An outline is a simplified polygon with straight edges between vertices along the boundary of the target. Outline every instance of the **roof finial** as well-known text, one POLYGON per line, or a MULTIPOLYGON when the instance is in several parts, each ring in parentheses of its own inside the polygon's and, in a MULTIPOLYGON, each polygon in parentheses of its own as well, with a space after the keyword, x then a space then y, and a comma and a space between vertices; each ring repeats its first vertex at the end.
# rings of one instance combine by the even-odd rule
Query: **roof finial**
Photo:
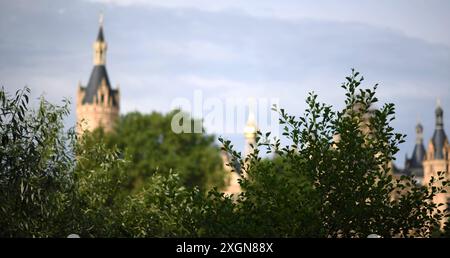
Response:
POLYGON ((249 109, 248 121, 246 122, 249 124, 254 124, 255 122, 255 115, 252 109, 249 109))
POLYGON ((248 109, 249 111, 247 123, 248 124, 256 125, 256 119, 254 111, 255 111, 256 107, 256 100, 253 98, 251 98, 247 101, 249 101, 248 109))
POLYGON ((104 16, 102 11, 100 11, 99 18, 99 25, 102 26, 103 26, 103 24, 104 16))
POLYGON ((256 121, 256 117, 254 111, 254 110, 256 107, 256 100, 252 98, 250 99, 249 100, 249 110, 247 122, 245 127, 244 128, 244 134, 246 138, 254 138, 258 129, 257 126, 256 121))
POLYGON ((441 107, 441 101, 439 97, 437 99, 437 107, 441 107))

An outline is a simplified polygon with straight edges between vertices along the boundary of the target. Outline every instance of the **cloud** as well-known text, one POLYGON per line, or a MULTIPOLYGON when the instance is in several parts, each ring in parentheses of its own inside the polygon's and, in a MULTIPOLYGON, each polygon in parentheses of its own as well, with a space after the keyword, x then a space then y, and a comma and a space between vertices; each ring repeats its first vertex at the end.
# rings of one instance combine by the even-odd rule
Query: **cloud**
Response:
MULTIPOLYGON (((200 9, 204 11, 220 11, 224 9, 235 8, 242 8, 242 1, 236 0, 219 1, 201 0, 192 0, 188 1, 184 0, 86 0, 92 2, 96 2, 105 4, 109 4, 128 7, 129 6, 155 6, 167 8, 193 8, 200 9)), ((248 4, 244 4, 245 7, 248 4)))
POLYGON ((294 21, 305 19, 325 20, 343 22, 356 22, 384 28, 391 28, 402 32, 408 35, 432 42, 445 44, 450 46, 450 37, 444 24, 450 24, 450 17, 446 13, 450 6, 449 1, 435 0, 425 1, 417 0, 400 0, 393 2, 389 0, 371 0, 362 2, 358 0, 337 1, 331 0, 308 1, 304 0, 284 0, 280 1, 262 0, 219 0, 215 1, 207 0, 86 0, 90 2, 123 7, 131 7, 136 6, 140 7, 180 9, 193 9, 208 12, 235 12, 260 17, 294 21))
MULTIPOLYGON (((131 2, 123 2, 121 7, 113 3, 106 9, 105 36, 108 43, 108 70, 112 85, 120 84, 122 112, 137 110, 144 112, 168 110, 173 99, 179 97, 192 98, 193 90, 202 89, 206 97, 273 97, 281 99, 279 104, 296 116, 303 112, 306 94, 314 89, 320 100, 337 106, 342 105, 343 91, 339 86, 353 66, 366 76, 365 87, 380 82, 379 95, 381 102, 395 102, 398 111, 395 126, 401 131, 413 133, 417 115, 422 117, 428 134, 432 134, 435 98, 441 95, 444 107, 450 102, 448 87, 450 79, 450 47, 406 35, 400 31, 358 22, 317 19, 282 19, 261 15, 250 15, 243 11, 251 1, 209 1, 203 7, 200 1, 152 1, 141 5, 156 3, 152 8, 143 8, 131 2)), ((45 91, 51 100, 57 102, 64 97, 75 97, 76 87, 79 80, 86 84, 92 68, 92 52, 91 45, 97 33, 97 15, 102 4, 83 1, 69 1, 64 15, 59 15, 55 8, 46 9, 46 1, 32 10, 26 7, 7 6, 0 11, 0 34, 9 36, 0 39, 0 82, 11 92, 25 84, 30 85, 37 96, 45 91)), ((263 1, 248 11, 272 13, 273 8, 286 8, 263 1)), ((402 150, 400 157, 413 150, 409 141, 402 150)), ((279 11, 279 15, 287 15, 289 11, 279 11)))
POLYGON ((187 75, 179 77, 179 81, 184 82, 193 86, 194 87, 201 89, 226 90, 231 88, 232 89, 244 89, 249 88, 249 84, 243 82, 230 80, 222 78, 207 78, 195 75, 187 75))
POLYGON ((147 45, 148 49, 151 49, 159 53, 177 57, 184 56, 192 59, 208 61, 232 61, 237 58, 237 54, 232 50, 218 44, 210 42, 203 40, 194 40, 183 42, 163 41, 159 40, 153 41, 147 45))
POLYGON ((66 9, 64 8, 60 8, 57 10, 58 14, 63 15, 66 13, 66 9))

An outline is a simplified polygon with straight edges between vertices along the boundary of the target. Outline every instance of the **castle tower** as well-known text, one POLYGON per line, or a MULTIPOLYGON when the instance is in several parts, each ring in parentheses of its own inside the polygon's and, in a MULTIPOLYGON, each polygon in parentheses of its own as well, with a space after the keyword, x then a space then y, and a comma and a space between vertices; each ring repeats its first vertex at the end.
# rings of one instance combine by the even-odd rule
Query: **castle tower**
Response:
MULTIPOLYGON (((238 181, 242 176, 246 177, 241 172, 240 164, 231 164, 235 171, 233 173, 231 167, 225 165, 231 163, 229 157, 226 153, 222 153, 222 158, 224 163, 224 168, 228 175, 226 180, 228 185, 224 193, 229 194, 239 194, 242 190, 238 181)), ((250 110, 246 126, 244 128, 244 133, 245 141, 244 152, 242 157, 243 159, 253 152, 253 150, 256 146, 256 139, 257 127, 255 118, 254 113, 250 110)))
POLYGON ((414 175, 416 180, 418 184, 422 184, 423 182, 424 171, 423 166, 423 162, 425 158, 426 152, 423 142, 423 127, 419 122, 416 126, 416 142, 411 158, 406 157, 405 164, 405 173, 410 176, 410 175, 414 175))
POLYGON ((224 193, 227 194, 239 194, 242 190, 238 180, 241 178, 240 171, 240 165, 238 164, 233 164, 233 163, 229 156, 226 152, 222 151, 221 156, 222 154, 223 167, 226 174, 225 178, 225 182, 226 186, 224 193))
MULTIPOLYGON (((441 106, 439 100, 437 106, 435 113, 436 119, 436 123, 435 130, 433 136, 428 145, 428 149, 426 153, 424 163, 423 161, 424 175, 424 185, 427 185, 429 183, 432 176, 437 178, 437 172, 441 171, 446 173, 445 175, 448 180, 449 176, 449 152, 450 148, 446 134, 444 130, 443 117, 443 110, 441 106)), ((439 194, 434 198, 434 202, 447 204, 447 205, 441 206, 441 209, 445 209, 450 202, 450 193, 439 194)))
POLYGON ((245 144, 244 153, 244 157, 252 153, 256 143, 256 134, 258 129, 256 123, 255 117, 253 112, 250 110, 247 123, 244 129, 245 144))
POLYGON ((100 14, 99 27, 99 31, 96 40, 93 45, 93 52, 94 50, 93 61, 94 66, 91 73, 89 81, 86 87, 83 87, 79 82, 77 96, 77 106, 76 110, 77 116, 77 133, 80 134, 86 130, 91 131, 101 126, 107 132, 112 130, 119 115, 120 99, 119 89, 112 89, 106 69, 106 58, 107 44, 104 38, 103 29, 103 16, 100 14))

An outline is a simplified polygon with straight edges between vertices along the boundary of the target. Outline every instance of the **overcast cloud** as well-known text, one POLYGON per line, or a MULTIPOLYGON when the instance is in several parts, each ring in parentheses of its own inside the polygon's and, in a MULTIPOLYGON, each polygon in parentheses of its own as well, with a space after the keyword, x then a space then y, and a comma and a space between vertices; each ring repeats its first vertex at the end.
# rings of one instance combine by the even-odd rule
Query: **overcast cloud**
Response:
MULTIPOLYGON (((414 141, 414 128, 419 116, 425 126, 426 145, 434 129, 434 110, 437 96, 441 98, 445 113, 446 130, 449 124, 447 112, 450 112, 450 36, 448 32, 450 1, 363 1, 298 1, 232 0, 224 1, 150 0, 6 1, 0 0, 0 84, 11 92, 25 85, 32 87, 34 97, 43 93, 54 103, 66 96, 74 101, 78 82, 86 84, 92 68, 92 45, 98 29, 98 13, 102 10, 105 15, 105 37, 108 43, 107 66, 112 84, 121 86, 122 114, 136 109, 143 112, 168 111, 172 100, 178 97, 192 98, 194 90, 201 89, 206 97, 278 97, 281 105, 292 113, 299 114, 303 112, 305 97, 310 90, 318 93, 321 101, 340 106, 343 99, 340 84, 353 66, 365 76, 367 87, 380 82, 379 95, 381 102, 394 102, 397 106, 397 119, 394 124, 399 131, 408 134, 408 141, 401 146, 398 165, 402 167, 404 154, 412 152, 414 141)), ((244 141, 240 135, 228 135, 238 146, 244 141)), ((74 124, 75 116, 73 111, 66 124, 74 124)))

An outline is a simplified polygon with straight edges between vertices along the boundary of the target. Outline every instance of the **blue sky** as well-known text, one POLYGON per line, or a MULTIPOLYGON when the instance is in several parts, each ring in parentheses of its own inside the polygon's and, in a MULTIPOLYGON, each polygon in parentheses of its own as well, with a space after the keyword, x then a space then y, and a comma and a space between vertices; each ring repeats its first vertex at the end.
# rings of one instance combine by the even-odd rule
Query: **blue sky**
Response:
MULTIPOLYGON (((107 66, 112 84, 120 86, 122 97, 122 113, 137 110, 144 112, 169 111, 172 99, 179 97, 191 98, 195 89, 203 90, 205 97, 278 97, 281 105, 294 114, 302 114, 305 107, 304 102, 308 92, 315 91, 321 101, 341 107, 343 98, 340 84, 354 67, 366 77, 365 86, 369 87, 380 82, 379 95, 381 102, 394 102, 397 107, 397 120, 393 123, 397 130, 408 135, 407 142, 401 146, 398 165, 402 167, 405 154, 411 154, 415 142, 414 128, 418 118, 424 123, 426 146, 434 129, 434 110, 437 97, 441 99, 444 110, 444 121, 447 130, 450 107, 450 15, 450 1, 389 0, 303 1, 230 0, 226 1, 198 0, 92 0, 54 1, 46 0, 12 1, 0 0, 0 84, 11 92, 28 84, 35 97, 44 94, 51 101, 58 102, 65 96, 75 101, 77 82, 86 83, 92 68, 92 45, 98 29, 98 14, 102 10, 105 16, 105 36, 108 44, 107 66)), ((239 146, 243 140, 240 135, 228 135, 239 146)), ((66 122, 69 126, 75 122, 75 116, 73 112, 66 122)))

